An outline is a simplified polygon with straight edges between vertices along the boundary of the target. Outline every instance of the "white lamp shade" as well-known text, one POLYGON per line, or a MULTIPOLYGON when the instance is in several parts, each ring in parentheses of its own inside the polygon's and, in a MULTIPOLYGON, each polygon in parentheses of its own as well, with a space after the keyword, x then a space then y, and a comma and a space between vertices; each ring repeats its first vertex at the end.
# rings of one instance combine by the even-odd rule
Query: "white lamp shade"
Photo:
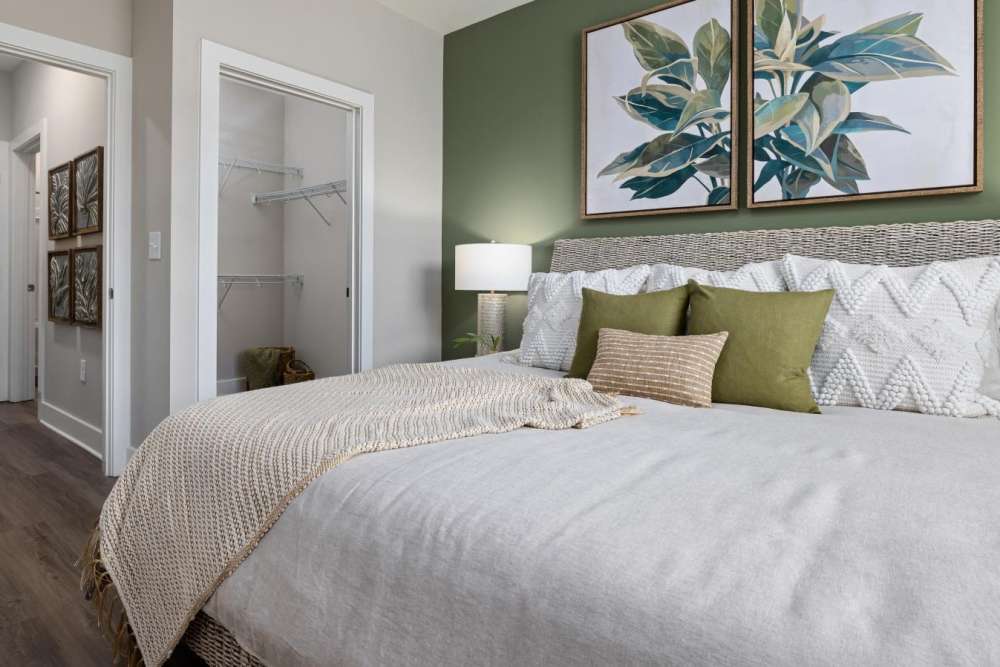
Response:
POLYGON ((526 291, 532 268, 532 250, 530 245, 483 243, 458 245, 455 249, 455 289, 463 291, 504 291, 526 291))

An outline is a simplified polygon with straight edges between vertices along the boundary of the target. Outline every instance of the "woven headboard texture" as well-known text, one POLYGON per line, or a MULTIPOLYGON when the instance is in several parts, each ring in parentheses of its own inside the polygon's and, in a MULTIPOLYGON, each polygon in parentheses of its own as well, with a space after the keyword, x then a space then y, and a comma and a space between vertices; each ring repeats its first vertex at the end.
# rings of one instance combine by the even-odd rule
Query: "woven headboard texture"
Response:
POLYGON ((552 272, 591 271, 645 264, 665 263, 716 270, 733 270, 749 263, 779 259, 788 253, 852 263, 909 266, 981 256, 1000 256, 1000 220, 899 224, 869 226, 810 228, 615 238, 569 239, 556 241, 551 267, 552 272))

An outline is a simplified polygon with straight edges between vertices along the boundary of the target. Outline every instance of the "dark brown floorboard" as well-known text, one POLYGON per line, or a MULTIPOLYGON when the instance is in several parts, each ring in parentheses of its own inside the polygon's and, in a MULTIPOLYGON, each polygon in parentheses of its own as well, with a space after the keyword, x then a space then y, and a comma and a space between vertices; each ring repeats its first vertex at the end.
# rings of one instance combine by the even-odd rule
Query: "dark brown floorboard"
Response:
MULTIPOLYGON (((97 631, 95 614, 80 594, 77 561, 114 481, 104 477, 100 461, 36 422, 33 403, 0 403, 0 664, 31 666, 104 666, 112 664, 110 647, 97 631)), ((203 664, 185 653, 170 661, 171 667, 185 667, 203 664)))

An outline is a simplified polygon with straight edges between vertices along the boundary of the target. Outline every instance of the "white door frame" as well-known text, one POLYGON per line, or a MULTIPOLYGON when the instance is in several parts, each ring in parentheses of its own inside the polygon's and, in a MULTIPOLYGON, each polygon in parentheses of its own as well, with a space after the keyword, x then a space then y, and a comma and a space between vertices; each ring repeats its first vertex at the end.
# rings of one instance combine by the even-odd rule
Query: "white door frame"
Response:
MULTIPOLYGON (((104 468, 107 475, 119 475, 126 465, 131 441, 131 224, 132 136, 132 62, 130 58, 0 22, 0 52, 101 77, 107 82, 107 145, 105 149, 105 189, 104 252, 103 339, 104 391, 103 404, 104 468)), ((0 266, 9 266, 9 260, 0 249, 0 266)), ((9 312, 0 314, 9 320, 9 312)), ((5 241, 0 247, 10 248, 5 241)))
MULTIPOLYGON (((41 270, 47 263, 47 233, 45 243, 38 242, 36 261, 39 275, 31 276, 28 271, 30 264, 23 251, 30 247, 30 240, 24 230, 29 229, 40 235, 42 229, 47 229, 47 206, 42 212, 37 229, 31 226, 25 227, 24 222, 34 216, 34 195, 30 187, 33 180, 35 165, 33 159, 29 165, 17 156, 22 153, 39 154, 42 173, 47 173, 47 121, 42 119, 14 138, 10 144, 10 198, 10 245, 14 252, 10 259, 9 395, 11 401, 25 401, 34 397, 32 366, 30 353, 34 323, 29 321, 29 299, 36 299, 38 306, 39 325, 46 320, 41 314, 47 313, 47 284, 41 280, 41 270), (30 283, 36 284, 36 294, 29 294, 26 287, 30 283)), ((39 345, 39 379, 38 396, 44 396, 45 338, 43 329, 38 331, 39 345)), ((36 183, 43 202, 47 201, 47 180, 36 183)))
POLYGON ((11 321, 11 298, 13 294, 10 284, 13 278, 13 271, 5 268, 10 266, 11 257, 10 248, 11 229, 13 230, 13 213, 11 203, 13 188, 11 177, 12 157, 9 142, 0 141, 0 402, 10 400, 11 349, 10 344, 12 326, 7 326, 2 323, 11 321))
MULTIPOLYGON (((171 387, 171 413, 195 402, 215 397, 217 390, 217 314, 220 88, 223 74, 269 88, 291 93, 340 107, 353 113, 356 134, 354 164, 352 176, 354 228, 352 305, 353 321, 352 367, 354 371, 371 369, 373 362, 373 329, 374 125, 374 95, 365 92, 203 39, 201 46, 201 84, 199 184, 197 311, 190 309, 190 280, 171 272, 171 331, 194 331, 196 383, 189 383, 195 391, 171 387)), ((171 335, 171 378, 184 377, 190 372, 190 349, 180 349, 183 341, 171 335)), ((173 252, 180 252, 177 234, 172 230, 172 266, 180 266, 182 261, 173 262, 173 252)))

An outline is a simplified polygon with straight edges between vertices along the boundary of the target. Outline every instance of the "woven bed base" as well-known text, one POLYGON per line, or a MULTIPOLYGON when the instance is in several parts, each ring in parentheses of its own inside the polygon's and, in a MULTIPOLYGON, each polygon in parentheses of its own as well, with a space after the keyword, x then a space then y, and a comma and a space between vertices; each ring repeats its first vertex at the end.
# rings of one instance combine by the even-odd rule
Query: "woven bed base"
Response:
POLYGON ((223 626, 207 615, 200 612, 191 623, 184 636, 183 643, 210 667, 264 667, 264 663, 244 650, 229 631, 223 626))

